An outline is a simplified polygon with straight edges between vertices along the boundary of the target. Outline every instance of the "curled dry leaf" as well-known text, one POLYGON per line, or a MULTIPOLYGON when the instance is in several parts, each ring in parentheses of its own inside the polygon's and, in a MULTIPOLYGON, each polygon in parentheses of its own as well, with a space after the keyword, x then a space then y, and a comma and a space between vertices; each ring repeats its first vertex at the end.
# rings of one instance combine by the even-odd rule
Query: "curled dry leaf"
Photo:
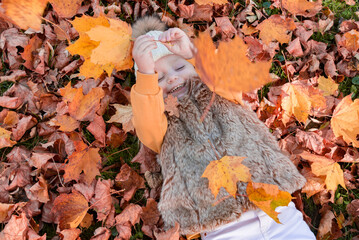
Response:
POLYGON ((335 219, 335 216, 333 212, 329 210, 328 210, 323 214, 322 215, 319 226, 317 236, 318 239, 322 239, 328 232, 331 232, 332 226, 332 220, 335 219))
POLYGON ((142 212, 140 215, 140 217, 143 222, 142 231, 148 236, 153 237, 153 235, 152 233, 156 225, 160 218, 160 213, 157 207, 157 202, 153 199, 148 197, 147 202, 145 207, 142 207, 142 212))
POLYGON ((43 176, 38 177, 39 181, 30 188, 29 190, 32 194, 33 195, 35 200, 37 200, 42 203, 45 203, 49 201, 50 200, 48 192, 48 185, 46 181, 43 176))
POLYGON ((97 228, 94 232, 94 236, 89 240, 108 240, 111 235, 111 234, 110 230, 104 227, 101 227, 97 228))
POLYGON ((61 238, 62 237, 63 240, 78 240, 81 233, 81 230, 76 228, 74 229, 66 229, 62 230, 59 234, 61 238))
POLYGON ((93 208, 97 213, 97 219, 98 221, 102 221, 106 219, 109 214, 112 207, 112 199, 110 191, 112 186, 113 185, 112 180, 98 180, 96 184, 95 190, 95 194, 94 198, 91 199, 91 204, 93 204, 93 208))
POLYGON ((11 132, 1 127, 0 128, 0 149, 6 147, 11 147, 16 144, 16 141, 12 141, 10 138, 11 136, 11 132))
POLYGON ((232 156, 224 156, 219 160, 211 161, 209 165, 206 168, 204 172, 201 177, 208 178, 209 183, 209 187, 215 198, 216 198, 219 191, 222 186, 228 193, 234 197, 236 197, 237 189, 237 181, 247 182, 251 180, 251 175, 248 167, 247 167, 241 163, 246 157, 232 156))
POLYGON ((67 194, 61 194, 55 199, 54 204, 52 211, 56 216, 59 223, 60 230, 71 228, 75 228, 81 223, 87 212, 89 208, 87 201, 81 193, 74 191, 73 193, 67 194))
POLYGON ((0 223, 2 223, 6 220, 8 219, 8 218, 11 214, 14 208, 15 204, 0 203, 0 223))

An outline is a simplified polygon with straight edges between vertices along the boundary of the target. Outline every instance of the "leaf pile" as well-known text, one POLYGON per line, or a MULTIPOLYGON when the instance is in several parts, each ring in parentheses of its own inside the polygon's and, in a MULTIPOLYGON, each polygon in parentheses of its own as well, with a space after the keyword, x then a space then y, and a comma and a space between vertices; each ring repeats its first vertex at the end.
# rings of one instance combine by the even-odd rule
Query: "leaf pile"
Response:
MULTIPOLYGON (((15 1, 3 0, 1 4, 0 37, 1 60, 0 85, 0 223, 0 239, 109 239, 179 239, 179 225, 165 232, 157 207, 162 179, 154 153, 143 146, 139 148, 131 121, 132 113, 129 96, 129 89, 135 82, 131 56, 132 41, 130 24, 143 15, 156 13, 171 27, 180 27, 198 44, 197 67, 203 80, 213 89, 233 94, 239 102, 250 106, 278 140, 282 150, 287 152, 308 181, 301 192, 294 195, 294 201, 318 239, 352 239, 358 236, 359 182, 358 148, 359 120, 359 8, 355 1, 327 0, 310 1, 306 0, 236 1, 216 0, 174 1, 150 0, 146 1, 24 0, 15 1)), ((259 203, 275 216, 268 204, 277 206, 280 194, 277 190, 250 183, 246 193, 254 200, 267 199, 259 203)), ((176 116, 176 99, 169 99, 166 104, 169 111, 176 116)))

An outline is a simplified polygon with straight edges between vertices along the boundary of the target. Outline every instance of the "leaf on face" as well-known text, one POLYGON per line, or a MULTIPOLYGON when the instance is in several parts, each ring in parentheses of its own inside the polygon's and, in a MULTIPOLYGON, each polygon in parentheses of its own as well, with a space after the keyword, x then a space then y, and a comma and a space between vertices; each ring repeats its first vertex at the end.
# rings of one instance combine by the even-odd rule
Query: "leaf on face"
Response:
POLYGON ((348 144, 352 143, 354 147, 359 147, 359 141, 357 140, 357 136, 359 133, 359 99, 355 99, 353 103, 350 94, 344 98, 340 102, 335 109, 331 121, 331 127, 336 137, 342 136, 344 141, 348 143, 348 144))
POLYGON ((165 110, 170 116, 174 116, 179 117, 179 111, 177 107, 178 105, 177 97, 175 97, 172 95, 168 95, 168 96, 165 100, 165 110))
POLYGON ((304 123, 307 119, 310 112, 312 108, 318 108, 326 106, 326 101, 324 97, 319 90, 312 87, 304 85, 300 82, 294 82, 288 83, 283 85, 282 90, 285 96, 282 99, 281 105, 284 112, 282 118, 284 124, 288 123, 293 114, 297 120, 304 123))
POLYGON ((134 130, 134 127, 131 120, 133 115, 132 110, 132 106, 129 105, 127 106, 119 104, 114 104, 112 105, 116 108, 116 112, 115 115, 112 116, 110 120, 106 121, 109 123, 115 122, 120 123, 121 123, 124 131, 127 132, 134 130))
POLYGON ((6 19, 14 23, 20 27, 20 28, 25 29, 31 28, 37 31, 41 30, 41 17, 45 8, 47 4, 47 0, 19 0, 15 1, 11 0, 3 0, 1 6, 5 11, 5 15, 6 19))
POLYGON ((77 121, 77 120, 70 116, 66 115, 58 115, 54 118, 53 118, 49 121, 49 125, 52 126, 58 126, 61 128, 57 129, 64 132, 71 132, 75 130, 80 127, 80 122, 77 121))
POLYGON ((271 17, 265 20, 259 24, 256 28, 256 29, 260 30, 260 34, 259 36, 262 41, 267 45, 272 41, 276 40, 281 43, 288 43, 291 39, 291 35, 289 35, 288 31, 292 31, 296 29, 296 26, 293 19, 291 18, 285 18, 284 16, 276 15, 272 15, 271 17))
POLYGON ((353 30, 350 31, 345 33, 342 38, 338 43, 340 45, 346 48, 350 51, 355 52, 359 49, 359 32, 353 29, 353 30))
POLYGON ((317 176, 324 176, 326 177, 325 181, 326 187, 328 190, 332 190, 335 192, 337 188, 338 184, 340 184, 343 188, 347 188, 346 187, 344 180, 344 175, 343 171, 338 163, 331 159, 321 156, 309 153, 310 152, 302 152, 302 153, 298 155, 302 157, 302 158, 312 162, 311 167, 313 173, 317 176))
POLYGON ((97 165, 101 162, 101 158, 98 152, 100 150, 97 148, 89 148, 86 144, 81 141, 74 141, 75 149, 76 149, 68 158, 69 162, 64 167, 65 172, 64 177, 65 182, 68 182, 72 180, 78 180, 82 171, 83 171, 84 177, 85 183, 86 181, 89 185, 95 177, 100 174, 99 170, 97 165))
POLYGON ((318 79, 318 88, 323 91, 323 95, 326 96, 334 95, 337 91, 338 89, 338 85, 329 75, 328 78, 326 78, 323 76, 320 76, 318 79))
POLYGON ((249 182, 246 191, 248 195, 249 200, 270 216, 274 220, 278 223, 280 223, 278 216, 279 213, 274 210, 280 206, 288 206, 292 198, 290 193, 283 191, 279 190, 278 186, 269 184, 249 182))
POLYGON ((211 161, 207 167, 202 175, 202 177, 208 178, 209 182, 209 187, 214 196, 216 197, 221 187, 225 188, 230 195, 236 198, 237 188, 237 181, 247 182, 251 180, 251 175, 249 170, 246 166, 241 163, 245 157, 231 156, 225 156, 219 160, 211 161))
POLYGON ((211 5, 215 4, 222 5, 228 3, 228 1, 226 0, 195 0, 195 2, 199 5, 208 5, 206 4, 211 5))
POLYGON ((59 17, 66 18, 72 18, 77 12, 80 7, 83 0, 49 0, 55 11, 58 13, 59 17))
POLYGON ((11 147, 16 144, 16 141, 12 141, 10 138, 11 136, 11 132, 1 127, 0 128, 0 149, 6 147, 11 147))
POLYGON ((208 33, 202 33, 194 42, 198 50, 195 56, 195 65, 201 79, 211 90, 221 96, 233 99, 237 99, 239 94, 253 90, 271 81, 269 74, 269 70, 271 66, 271 62, 258 62, 254 63, 250 61, 246 55, 248 48, 240 38, 236 37, 232 40, 228 42, 220 42, 218 49, 216 49, 208 33), (238 64, 239 61, 242 64, 238 64))
POLYGON ((282 6, 286 9, 291 13, 295 15, 299 15, 307 17, 311 17, 317 14, 322 8, 322 0, 319 0, 314 2, 310 2, 307 0, 282 0, 282 6))
POLYGON ((81 223, 87 212, 89 208, 88 203, 84 196, 76 191, 71 192, 73 193, 67 194, 61 194, 55 199, 54 204, 52 211, 57 217, 59 222, 59 226, 61 230, 71 228, 75 228, 81 223))

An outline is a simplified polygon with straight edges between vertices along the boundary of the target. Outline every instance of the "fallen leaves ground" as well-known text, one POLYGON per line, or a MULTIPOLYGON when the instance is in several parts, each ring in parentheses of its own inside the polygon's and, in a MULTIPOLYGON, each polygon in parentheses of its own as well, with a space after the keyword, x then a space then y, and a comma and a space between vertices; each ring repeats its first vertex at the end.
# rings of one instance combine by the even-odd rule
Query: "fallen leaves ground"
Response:
MULTIPOLYGON (((155 154, 144 147, 139 148, 133 127, 129 121, 131 114, 129 91, 135 81, 130 54, 130 24, 142 15, 156 13, 170 26, 182 28, 192 38, 206 30, 217 46, 224 44, 234 37, 243 39, 249 49, 245 52, 250 60, 258 62, 271 61, 271 77, 273 81, 258 90, 242 94, 242 101, 249 104, 278 140, 282 149, 290 154, 293 161, 308 180, 302 191, 294 194, 296 206, 303 212, 306 221, 319 239, 358 239, 359 217, 358 143, 359 51, 359 6, 354 0, 327 0, 311 2, 306 0, 238 1, 173 1, 154 0, 138 1, 99 0, 55 1, 4 1, 2 5, 0 28, 1 67, 0 78, 0 217, 1 226, 0 239, 146 239, 179 239, 178 226, 164 233, 157 206, 161 183, 160 169, 155 160, 155 154), (114 43, 111 36, 121 36, 114 43)), ((211 77, 215 87, 221 87, 228 92, 228 81, 222 85, 215 71, 211 77)), ((172 114, 176 114, 175 100, 166 103, 172 114)), ((206 67, 206 59, 202 57, 202 65, 206 67)), ((233 62, 237 56, 230 55, 233 62)), ((262 193, 267 197, 273 193, 262 193)))

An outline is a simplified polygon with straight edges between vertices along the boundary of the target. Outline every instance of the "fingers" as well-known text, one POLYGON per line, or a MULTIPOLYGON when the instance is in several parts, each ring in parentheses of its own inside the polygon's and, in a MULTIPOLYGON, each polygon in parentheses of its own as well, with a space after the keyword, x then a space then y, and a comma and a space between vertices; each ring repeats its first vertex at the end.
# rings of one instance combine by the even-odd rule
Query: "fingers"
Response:
POLYGON ((154 38, 149 36, 143 35, 139 37, 135 41, 133 49, 133 54, 140 54, 145 52, 149 52, 147 50, 147 48, 151 48, 151 50, 156 48, 157 46, 153 39, 154 38))
POLYGON ((162 33, 159 37, 159 41, 164 42, 169 42, 178 40, 184 36, 182 35, 186 34, 181 30, 178 28, 172 28, 162 33))

